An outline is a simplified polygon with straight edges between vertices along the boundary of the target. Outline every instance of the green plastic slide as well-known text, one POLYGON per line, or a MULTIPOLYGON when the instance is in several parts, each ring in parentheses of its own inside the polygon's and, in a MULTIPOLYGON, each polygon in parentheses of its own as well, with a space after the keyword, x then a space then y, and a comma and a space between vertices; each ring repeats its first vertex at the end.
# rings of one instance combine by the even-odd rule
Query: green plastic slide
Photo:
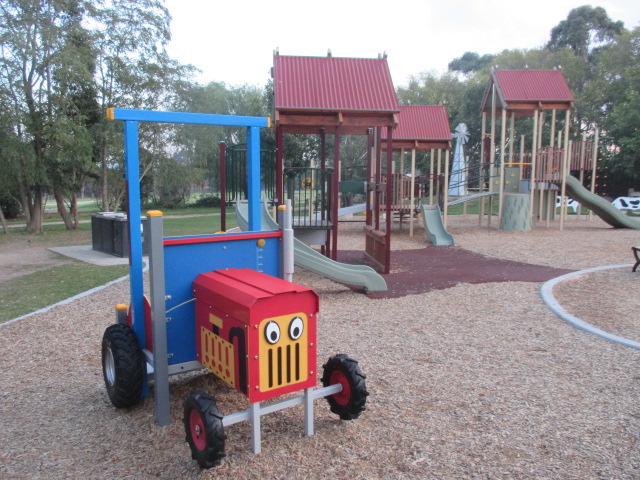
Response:
MULTIPOLYGON (((347 264, 331 260, 294 237, 294 264, 337 282, 349 285, 362 287, 368 292, 387 291, 388 287, 384 279, 374 270, 368 266, 347 264)), ((246 203, 236 202, 236 213, 238 226, 245 232, 248 226, 248 207, 246 203)), ((279 228, 278 224, 272 218, 265 203, 262 201, 262 210, 261 221, 263 230, 275 230, 279 228)))
POLYGON ((440 209, 437 205, 426 205, 422 204, 421 208, 425 233, 431 244, 438 246, 452 246, 455 244, 453 236, 449 233, 448 233, 443 224, 440 209))
POLYGON ((634 219, 618 209, 605 199, 592 193, 582 185, 578 179, 570 175, 566 176, 566 195, 571 198, 577 201, 582 205, 590 209, 607 223, 616 228, 621 228, 640 229, 640 221, 634 219))

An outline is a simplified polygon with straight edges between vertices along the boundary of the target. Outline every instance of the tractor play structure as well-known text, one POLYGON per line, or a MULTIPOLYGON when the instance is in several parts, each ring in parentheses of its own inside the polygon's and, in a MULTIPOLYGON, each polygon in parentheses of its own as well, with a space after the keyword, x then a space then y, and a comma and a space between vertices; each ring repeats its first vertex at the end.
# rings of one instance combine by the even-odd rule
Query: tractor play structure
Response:
POLYGON ((260 416, 299 404, 304 404, 304 433, 313 435, 313 401, 326 396, 332 410, 343 420, 356 419, 365 408, 367 392, 363 374, 356 361, 343 354, 333 356, 323 365, 322 388, 316 389, 316 337, 319 300, 314 290, 290 282, 293 271, 293 238, 290 209, 285 205, 279 207, 279 227, 271 230, 261 230, 260 195, 260 128, 269 126, 269 118, 189 113, 110 109, 109 119, 123 121, 125 136, 125 170, 127 189, 130 248, 130 305, 116 306, 116 322, 105 330, 102 343, 102 368, 108 396, 116 407, 130 407, 149 394, 149 380, 153 381, 156 421, 160 426, 168 425, 170 418, 169 379, 172 375, 206 368, 248 399, 249 407, 244 411, 223 416, 213 396, 201 390, 191 393, 184 402, 184 428, 193 457, 203 469, 215 466, 225 454, 225 427, 247 420, 251 423, 253 453, 261 452, 260 416), (149 254, 149 297, 144 293, 139 172, 138 122, 171 123, 246 127, 248 219, 248 232, 174 237, 163 237, 163 217, 160 211, 150 211, 144 240, 149 254), (261 405, 265 401, 297 391, 301 394, 261 405))

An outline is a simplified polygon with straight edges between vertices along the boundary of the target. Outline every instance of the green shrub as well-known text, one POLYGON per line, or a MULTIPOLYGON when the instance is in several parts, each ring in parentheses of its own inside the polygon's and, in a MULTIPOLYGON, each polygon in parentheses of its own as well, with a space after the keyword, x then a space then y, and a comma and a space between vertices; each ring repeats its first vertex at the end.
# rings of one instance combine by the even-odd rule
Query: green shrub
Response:
POLYGON ((221 201, 219 197, 214 195, 204 195, 194 202, 193 207, 198 208, 213 208, 221 206, 221 201))

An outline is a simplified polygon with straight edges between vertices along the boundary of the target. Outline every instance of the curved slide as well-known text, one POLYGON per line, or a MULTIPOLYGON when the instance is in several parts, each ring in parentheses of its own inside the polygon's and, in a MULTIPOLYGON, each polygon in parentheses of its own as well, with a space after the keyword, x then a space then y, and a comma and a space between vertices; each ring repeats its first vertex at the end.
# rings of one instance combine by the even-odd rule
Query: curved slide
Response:
POLYGON ((425 233, 432 244, 439 246, 451 246, 455 245, 453 236, 447 232, 442 221, 442 217, 438 205, 426 205, 422 204, 421 208, 425 233))
MULTIPOLYGON (((351 265, 331 260, 294 237, 294 261, 296 265, 335 281, 344 284, 363 287, 368 292, 388 291, 387 285, 384 279, 372 268, 362 265, 351 265)), ((245 232, 248 226, 248 204, 236 203, 237 224, 245 232)), ((277 230, 279 227, 269 213, 266 205, 263 201, 261 218, 262 228, 268 230, 277 230)))
POLYGON ((566 195, 577 201, 586 207, 590 209, 607 223, 616 228, 623 228, 640 229, 640 221, 633 219, 618 209, 605 199, 594 194, 584 187, 578 179, 570 175, 566 176, 566 195))

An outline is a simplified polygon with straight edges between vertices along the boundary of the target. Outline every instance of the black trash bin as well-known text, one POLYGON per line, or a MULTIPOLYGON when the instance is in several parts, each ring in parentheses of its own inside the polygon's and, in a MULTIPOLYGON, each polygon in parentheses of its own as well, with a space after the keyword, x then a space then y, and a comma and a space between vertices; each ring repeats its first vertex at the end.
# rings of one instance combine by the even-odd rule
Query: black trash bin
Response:
MULTIPOLYGON (((129 257, 129 238, 127 224, 127 217, 124 213, 108 212, 100 212, 92 215, 92 249, 120 257, 129 257)), ((142 217, 143 238, 144 240, 144 230, 146 227, 146 217, 142 217)), ((143 240, 143 255, 147 254, 146 246, 143 240)))

